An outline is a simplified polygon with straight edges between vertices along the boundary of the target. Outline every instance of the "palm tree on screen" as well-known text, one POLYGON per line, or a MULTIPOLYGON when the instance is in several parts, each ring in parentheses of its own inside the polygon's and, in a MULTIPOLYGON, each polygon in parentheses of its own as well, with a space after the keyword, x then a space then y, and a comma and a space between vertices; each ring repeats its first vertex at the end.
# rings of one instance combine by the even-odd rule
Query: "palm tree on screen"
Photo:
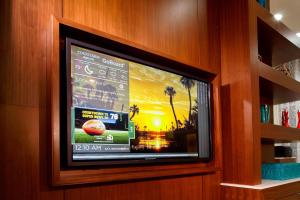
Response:
POLYGON ((139 108, 135 103, 134 105, 130 107, 130 112, 132 112, 132 114, 130 118, 131 121, 135 115, 135 114, 139 114, 139 108))
POLYGON ((189 100, 189 121, 191 121, 191 115, 192 115, 191 113, 192 109, 191 94, 191 88, 195 85, 195 81, 186 77, 181 77, 180 81, 183 86, 188 90, 189 100))
POLYGON ((177 130, 178 128, 178 123, 174 108, 173 101, 173 97, 175 96, 176 92, 174 88, 170 86, 167 86, 165 90, 164 91, 165 95, 168 95, 170 98, 170 103, 173 113, 176 125, 177 130))

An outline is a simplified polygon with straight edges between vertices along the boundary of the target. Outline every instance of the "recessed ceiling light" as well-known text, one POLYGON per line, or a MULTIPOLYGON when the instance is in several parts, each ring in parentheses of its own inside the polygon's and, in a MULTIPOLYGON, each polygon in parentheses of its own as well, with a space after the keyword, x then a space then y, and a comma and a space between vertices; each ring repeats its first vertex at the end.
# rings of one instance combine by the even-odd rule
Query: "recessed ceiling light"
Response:
POLYGON ((283 15, 279 13, 278 13, 274 15, 275 20, 280 21, 283 17, 283 15))
POLYGON ((296 36, 299 37, 300 37, 300 32, 296 33, 296 36))

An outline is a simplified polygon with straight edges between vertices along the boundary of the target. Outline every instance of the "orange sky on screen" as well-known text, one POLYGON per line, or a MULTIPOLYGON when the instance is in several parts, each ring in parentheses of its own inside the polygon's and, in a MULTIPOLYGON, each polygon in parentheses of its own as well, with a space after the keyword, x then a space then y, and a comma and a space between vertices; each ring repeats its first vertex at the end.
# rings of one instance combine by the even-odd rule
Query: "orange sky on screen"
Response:
MULTIPOLYGON (((166 87, 171 86, 176 90, 176 94, 173 98, 174 109, 178 120, 184 123, 184 118, 188 119, 189 107, 189 102, 188 91, 180 82, 181 76, 156 69, 147 67, 136 63, 130 62, 129 67, 129 72, 130 80, 129 78, 130 106, 136 104, 139 109, 139 114, 136 114, 132 120, 138 125, 141 130, 144 130, 144 126, 147 126, 147 131, 165 131, 171 128, 173 122, 175 128, 175 121, 170 102, 169 96, 164 93, 166 87)), ((195 103, 194 100, 197 96, 197 86, 196 85, 191 89, 192 103, 192 107, 195 103)))

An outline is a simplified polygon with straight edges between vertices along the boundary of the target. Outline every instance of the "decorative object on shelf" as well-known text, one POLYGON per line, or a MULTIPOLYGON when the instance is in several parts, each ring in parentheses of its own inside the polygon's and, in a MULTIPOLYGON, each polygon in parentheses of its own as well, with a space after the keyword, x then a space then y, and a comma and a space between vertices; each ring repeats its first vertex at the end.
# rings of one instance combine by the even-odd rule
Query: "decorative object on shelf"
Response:
POLYGON ((267 164, 262 164, 262 178, 264 179, 281 180, 285 180, 289 179, 296 178, 300 177, 300 163, 271 163, 267 164))
POLYGON ((289 115, 288 117, 289 113, 287 110, 288 109, 284 109, 282 112, 282 126, 289 127, 290 127, 289 124, 289 115))
MULTIPOLYGON (((281 104, 278 104, 273 106, 273 116, 274 124, 277 125, 282 125, 282 110, 288 110, 289 114, 289 126, 295 128, 300 128, 299 126, 300 122, 300 101, 297 101, 293 102, 281 104)), ((299 162, 300 162, 300 142, 294 142, 290 144, 293 151, 293 156, 296 157, 296 161, 299 162)), ((279 144, 281 145, 285 145, 289 143, 283 143, 285 144, 279 144)))
POLYGON ((292 157, 292 148, 289 146, 275 146, 275 157, 292 157))
POLYGON ((292 144, 293 152, 296 152, 294 154, 296 157, 296 162, 300 163, 300 142, 293 142, 292 144))
POLYGON ((273 67, 275 69, 281 72, 287 76, 292 78, 291 68, 291 64, 289 63, 284 63, 284 64, 273 67))
MULTIPOLYGON (((294 127, 294 128, 298 127, 299 116, 297 119, 298 114, 297 113, 299 109, 300 111, 300 101, 294 101, 296 102, 291 102, 282 104, 278 104, 273 106, 273 116, 274 124, 279 125, 283 124, 281 120, 282 120, 282 110, 284 109, 288 110, 289 114, 289 123, 290 127, 294 127)), ((286 75, 296 80, 296 81, 300 82, 300 59, 297 59, 290 61, 277 66, 275 67, 271 67, 282 72, 286 75)))
POLYGON ((257 0, 258 3, 263 7, 267 9, 268 9, 268 1, 270 0, 257 0))
POLYGON ((296 59, 279 65, 274 67, 273 68, 279 71, 280 71, 285 74, 285 75, 290 77, 300 82, 300 59, 296 59))
POLYGON ((296 81, 300 82, 300 59, 296 59, 296 60, 291 61, 292 65, 292 76, 296 81))
POLYGON ((277 125, 282 125, 282 112, 283 110, 287 110, 289 113, 289 123, 290 127, 297 128, 299 119, 298 115, 298 111, 300 111, 300 101, 294 101, 296 102, 291 102, 282 104, 278 104, 273 106, 273 116, 274 124, 277 125))
POLYGON ((261 55, 258 55, 258 60, 262 62, 263 62, 263 59, 261 55))
POLYGON ((269 123, 270 121, 270 105, 264 104, 263 105, 262 104, 260 108, 261 118, 261 122, 264 123, 269 123))
POLYGON ((300 126, 300 111, 298 110, 297 114, 298 118, 298 122, 297 127, 299 130, 300 126))
MULTIPOLYGON (((286 154, 287 156, 291 158, 296 158, 294 159, 298 162, 300 162, 299 155, 300 157, 300 142, 298 145, 298 142, 293 142, 289 143, 283 142, 285 143, 276 143, 274 144, 275 150, 275 158, 277 157, 282 157, 282 155, 280 156, 280 152, 278 155, 278 152, 276 153, 276 148, 290 148, 291 150, 291 154, 286 154)), ((279 149, 277 149, 277 151, 279 151, 281 150, 279 149)), ((291 162, 295 162, 293 161, 288 161, 291 162)), ((288 149, 286 152, 289 151, 288 149)))

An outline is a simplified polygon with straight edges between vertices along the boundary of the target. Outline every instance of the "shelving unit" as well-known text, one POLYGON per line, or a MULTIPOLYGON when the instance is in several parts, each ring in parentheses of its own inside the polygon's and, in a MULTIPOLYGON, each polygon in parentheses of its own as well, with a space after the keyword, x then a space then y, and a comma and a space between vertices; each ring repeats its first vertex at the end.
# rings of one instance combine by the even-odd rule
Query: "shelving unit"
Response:
MULTIPOLYGON (((293 60, 294 59, 300 58, 300 39, 284 24, 275 20, 272 14, 258 4, 257 2, 255 5, 255 9, 257 16, 258 51, 260 53, 266 56, 259 64, 260 104, 267 102, 273 105, 294 101, 300 100, 300 82, 295 80, 272 68, 272 66, 293 60)), ((264 138, 278 140, 285 140, 289 141, 296 140, 300 140, 300 129, 290 128, 269 124, 261 124, 261 137, 264 138)))
POLYGON ((273 104, 277 104, 300 100, 300 82, 297 81, 291 78, 284 75, 280 72, 271 68, 271 67, 261 62, 259 62, 260 90, 260 96, 264 97, 265 98, 269 98, 273 100, 273 104))
MULTIPOLYGON (((274 66, 300 58, 300 39, 286 26, 282 23, 275 20, 272 14, 258 4, 256 4, 257 22, 258 52, 262 57, 261 61, 258 65, 259 73, 260 104, 264 104, 275 105, 300 100, 300 83, 295 80, 272 68, 274 66)), ((266 124, 260 123, 261 142, 262 162, 272 163, 281 162, 295 162, 296 158, 275 159, 274 143, 278 142, 283 143, 285 142, 300 141, 300 129, 280 126, 269 123, 266 124)), ((277 181, 280 185, 282 184, 286 190, 276 194, 279 195, 286 196, 290 199, 298 199, 296 193, 300 192, 300 183, 299 178, 292 182, 286 181, 277 181), (292 193, 287 191, 289 190, 294 192, 292 193)), ((274 190, 274 192, 280 188, 271 187, 265 188, 262 192, 266 199, 265 190, 270 191, 274 190)), ((271 108, 271 123, 273 120, 273 112, 271 108)), ((263 179, 262 182, 266 182, 263 179)))
POLYGON ((274 160, 274 162, 279 163, 296 162, 296 159, 298 158, 294 157, 275 157, 274 160))
POLYGON ((300 140, 300 129, 284 127, 282 126, 270 124, 261 124, 261 138, 266 139, 272 140, 276 142, 291 141, 295 141, 300 140))
POLYGON ((233 13, 230 20, 221 21, 223 49, 222 54, 222 85, 224 88, 224 97, 231 95, 229 99, 223 98, 224 102, 223 111, 228 115, 223 118, 225 125, 223 129, 225 137, 223 137, 225 155, 224 156, 224 183, 222 188, 224 193, 223 198, 227 200, 232 199, 299 199, 295 197, 300 190, 300 182, 298 178, 292 182, 286 181, 276 181, 275 185, 271 184, 266 187, 258 187, 269 181, 261 179, 261 169, 262 161, 267 162, 292 162, 296 159, 291 157, 284 159, 275 159, 274 142, 287 142, 300 140, 300 130, 295 128, 289 128, 271 124, 264 124, 260 123, 260 105, 265 104, 271 105, 270 117, 270 121, 273 121, 273 113, 272 106, 279 104, 300 100, 300 83, 278 71, 273 68, 284 63, 300 58, 300 38, 286 26, 282 23, 275 20, 272 14, 258 4, 256 0, 238 1, 227 1, 221 18, 226 18, 228 13, 233 13), (249 22, 242 25, 236 19, 242 20, 249 22), (232 34, 235 32, 239 33, 232 37, 232 34), (246 162, 248 166, 243 165, 246 162))
POLYGON ((258 52, 262 57, 263 62, 270 66, 276 66, 283 63, 296 59, 300 57, 300 40, 294 32, 293 32, 284 24, 275 20, 272 14, 267 11, 257 4, 256 3, 257 23, 258 47, 258 52))
MULTIPOLYGON (((284 38, 297 47, 300 48, 300 39, 296 36, 294 32, 293 32, 284 24, 275 20, 272 14, 257 3, 256 2, 255 7, 257 17, 263 21, 271 28, 276 32, 282 36, 284 38)), ((293 49, 297 51, 297 49, 295 48, 293 49)), ((299 52, 299 49, 298 50, 299 52)))
MULTIPOLYGON (((285 103, 300 100, 300 83, 293 79, 276 70, 262 62, 259 62, 259 77, 260 99, 260 104, 266 104, 273 105, 285 103)), ((283 143, 300 140, 300 129, 292 128, 285 127, 269 123, 267 124, 261 123, 260 126, 261 139, 262 147, 262 162, 273 163, 278 161, 275 158, 274 143, 278 142, 283 143)), ((269 121, 273 121, 273 110, 271 105, 271 120, 269 121)), ((294 159, 287 159, 293 163, 294 159)))

